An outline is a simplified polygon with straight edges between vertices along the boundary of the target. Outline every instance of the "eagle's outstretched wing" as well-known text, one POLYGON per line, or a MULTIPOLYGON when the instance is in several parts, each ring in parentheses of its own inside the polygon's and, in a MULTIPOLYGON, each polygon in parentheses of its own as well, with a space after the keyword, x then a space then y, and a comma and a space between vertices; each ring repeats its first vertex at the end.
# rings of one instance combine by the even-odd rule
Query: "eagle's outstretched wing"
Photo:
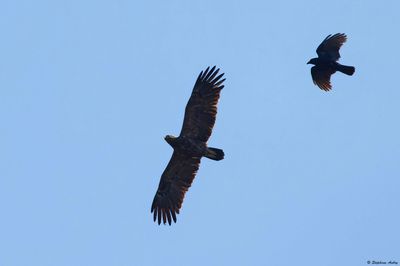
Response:
POLYGON ((339 49, 347 39, 346 35, 342 33, 338 33, 336 34, 327 36, 318 47, 316 51, 319 57, 325 59, 335 61, 337 61, 340 57, 339 49))
POLYGON ((195 84, 190 98, 186 106, 183 124, 180 135, 182 136, 186 136, 197 139, 201 141, 207 142, 211 134, 216 119, 217 109, 217 104, 220 96, 220 92, 224 87, 223 83, 225 79, 220 80, 224 73, 217 76, 219 69, 215 70, 215 66, 210 70, 209 66, 204 72, 200 72, 195 84))
POLYGON ((174 152, 168 164, 161 177, 158 189, 154 198, 151 208, 151 212, 154 212, 153 216, 155 222, 158 217, 158 224, 160 224, 162 219, 164 224, 168 221, 169 225, 171 225, 171 220, 176 221, 176 214, 179 214, 179 209, 180 209, 186 192, 191 185, 199 167, 201 158, 193 157, 188 157, 180 153, 174 152))

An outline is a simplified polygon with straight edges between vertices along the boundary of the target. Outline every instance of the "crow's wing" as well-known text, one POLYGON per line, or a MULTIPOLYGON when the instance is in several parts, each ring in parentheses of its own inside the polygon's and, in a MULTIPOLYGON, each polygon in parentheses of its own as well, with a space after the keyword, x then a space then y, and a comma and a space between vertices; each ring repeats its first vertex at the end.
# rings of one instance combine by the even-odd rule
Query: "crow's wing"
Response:
POLYGON ((329 60, 336 61, 340 58, 339 50, 340 48, 347 39, 346 35, 342 33, 338 33, 333 35, 328 35, 318 47, 316 51, 319 57, 323 59, 329 60))
POLYGON ((220 92, 224 87, 223 83, 225 79, 220 80, 224 73, 217 76, 219 69, 215 70, 215 66, 210 70, 209 66, 204 72, 200 72, 195 84, 190 98, 186 106, 183 124, 180 135, 185 136, 207 142, 212 132, 213 127, 215 123, 217 111, 217 104, 220 96, 220 92))
POLYGON ((331 75, 336 72, 334 70, 326 69, 322 69, 316 66, 313 66, 311 69, 311 73, 314 84, 318 86, 321 89, 325 91, 327 91, 331 90, 331 86, 330 79, 331 75))
POLYGON ((164 224, 168 221, 169 225, 171 225, 171 220, 176 221, 176 214, 179 214, 179 209, 180 209, 185 195, 192 183, 199 168, 201 158, 195 157, 190 157, 174 152, 168 164, 161 177, 158 189, 152 203, 151 210, 153 213, 154 221, 158 220, 158 224, 160 224, 162 219, 164 224))

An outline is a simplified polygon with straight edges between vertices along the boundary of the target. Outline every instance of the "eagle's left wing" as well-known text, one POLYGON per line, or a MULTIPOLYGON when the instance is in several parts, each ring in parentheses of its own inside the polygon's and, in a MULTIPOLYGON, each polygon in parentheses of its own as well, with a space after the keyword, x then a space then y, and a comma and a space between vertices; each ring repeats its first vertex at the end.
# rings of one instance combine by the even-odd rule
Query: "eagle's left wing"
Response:
POLYGON ((154 221, 158 220, 158 224, 161 224, 161 218, 164 224, 168 221, 169 225, 171 225, 171 220, 176 221, 176 214, 179 214, 179 210, 181 207, 185 194, 191 185, 198 170, 201 158, 195 157, 189 157, 183 154, 177 153, 175 150, 168 164, 161 177, 158 189, 154 198, 151 208, 151 212, 154 212, 154 221))

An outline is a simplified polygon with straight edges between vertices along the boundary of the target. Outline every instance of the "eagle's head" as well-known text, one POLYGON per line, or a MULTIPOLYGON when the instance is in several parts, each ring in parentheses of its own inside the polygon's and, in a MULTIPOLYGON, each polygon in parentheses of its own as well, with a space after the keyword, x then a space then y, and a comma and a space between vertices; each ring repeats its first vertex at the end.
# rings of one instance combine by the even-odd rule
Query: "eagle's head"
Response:
POLYGON ((176 137, 171 135, 166 135, 165 138, 164 138, 167 143, 169 143, 172 147, 172 145, 176 139, 176 137))

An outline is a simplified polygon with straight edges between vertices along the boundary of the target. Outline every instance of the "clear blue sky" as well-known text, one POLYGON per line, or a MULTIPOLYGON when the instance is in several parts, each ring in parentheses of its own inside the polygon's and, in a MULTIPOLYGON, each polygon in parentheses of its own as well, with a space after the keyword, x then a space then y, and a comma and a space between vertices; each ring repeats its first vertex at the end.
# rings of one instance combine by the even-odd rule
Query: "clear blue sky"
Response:
POLYGON ((399 38, 399 1, 240 1, 20 1, 3 0, 0 4, 0 266, 157 265, 303 265, 307 266, 366 265, 366 260, 400 260, 399 238, 400 137, 399 38), (172 226, 159 226, 153 223, 150 208, 160 177, 172 154, 172 149, 163 139, 166 134, 179 134, 185 106, 199 71, 210 65, 217 65, 226 75, 225 87, 222 92, 216 125, 209 145, 225 149, 225 160, 216 162, 204 159, 193 185, 187 194, 177 223, 172 226), (356 73, 352 78, 339 73, 332 77, 333 91, 326 93, 313 86, 307 61, 316 55, 314 50, 326 36, 338 32, 347 33, 348 40, 341 49, 341 63, 356 66, 356 73))

